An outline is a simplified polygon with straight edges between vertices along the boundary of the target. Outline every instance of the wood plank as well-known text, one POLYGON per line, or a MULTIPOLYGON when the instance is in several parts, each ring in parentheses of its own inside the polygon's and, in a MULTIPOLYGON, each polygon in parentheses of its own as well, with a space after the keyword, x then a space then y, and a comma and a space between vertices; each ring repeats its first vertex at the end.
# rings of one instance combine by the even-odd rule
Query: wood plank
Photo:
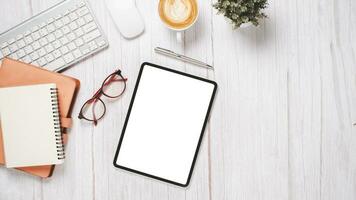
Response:
POLYGON ((246 29, 232 30, 230 26, 222 16, 213 15, 213 29, 215 78, 219 84, 218 96, 211 119, 211 126, 212 132, 211 137, 212 199, 288 199, 288 131, 287 66, 282 64, 283 58, 279 56, 278 36, 283 34, 277 27, 283 25, 275 7, 274 1, 270 1, 267 13, 269 17, 260 28, 251 27, 246 29))
MULTIPOLYGON (((36 199, 42 199, 42 194, 41 179, 37 178, 14 169, 6 169, 3 165, 0 169, 0 199, 27 199, 30 197, 36 199)), ((24 2, 20 0, 10 1, 2 2, 2 8, 4 12, 0 12, 0 17, 1 21, 0 26, 0 33, 23 21, 30 17, 32 15, 32 11, 31 6, 28 1, 24 2)))
POLYGON ((355 179, 356 163, 355 145, 356 143, 355 130, 352 125, 355 121, 355 64, 356 66, 354 47, 355 40, 352 35, 355 31, 355 20, 351 18, 356 16, 354 12, 355 3, 351 1, 347 2, 342 1, 338 2, 328 1, 319 4, 320 18, 320 22, 319 51, 321 56, 320 63, 321 67, 322 105, 322 128, 321 142, 322 140, 321 153, 322 160, 321 167, 321 199, 355 199, 356 195, 355 191, 356 185, 355 179))
POLYGON ((309 1, 289 1, 283 5, 289 9, 285 11, 289 13, 287 20, 288 20, 283 29, 288 30, 286 36, 285 41, 288 45, 284 45, 285 54, 280 55, 286 58, 289 63, 285 63, 289 69, 288 92, 289 102, 289 193, 291 199, 320 199, 320 164, 321 156, 320 152, 321 142, 321 104, 322 100, 321 95, 321 89, 320 66, 318 60, 318 53, 317 48, 318 40, 317 27, 318 29, 317 15, 318 3, 309 1))

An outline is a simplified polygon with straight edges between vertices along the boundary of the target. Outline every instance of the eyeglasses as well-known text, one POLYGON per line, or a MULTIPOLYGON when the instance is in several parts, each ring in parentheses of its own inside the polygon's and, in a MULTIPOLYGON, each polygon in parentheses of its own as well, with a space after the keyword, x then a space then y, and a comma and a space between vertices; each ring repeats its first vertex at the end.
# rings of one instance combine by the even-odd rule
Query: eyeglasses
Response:
POLYGON ((103 82, 101 87, 90 99, 86 101, 82 107, 78 116, 79 119, 83 119, 94 123, 94 125, 97 125, 98 120, 102 119, 106 112, 106 106, 105 104, 100 97, 103 95, 111 99, 119 98, 124 92, 126 89, 126 84, 127 78, 124 78, 121 74, 121 70, 116 70, 116 71, 108 76, 103 82))

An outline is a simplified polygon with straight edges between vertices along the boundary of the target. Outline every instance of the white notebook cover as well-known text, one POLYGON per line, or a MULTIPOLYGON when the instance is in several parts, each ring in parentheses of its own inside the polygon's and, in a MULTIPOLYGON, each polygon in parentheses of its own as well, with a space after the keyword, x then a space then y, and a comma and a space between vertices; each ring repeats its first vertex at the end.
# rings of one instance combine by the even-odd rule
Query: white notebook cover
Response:
POLYGON ((4 88, 0 88, 0 121, 3 134, 4 150, 6 167, 11 168, 16 167, 39 166, 44 165, 59 164, 63 163, 64 154, 63 150, 62 139, 60 135, 58 112, 56 89, 56 84, 41 84, 39 85, 24 86, 4 88))

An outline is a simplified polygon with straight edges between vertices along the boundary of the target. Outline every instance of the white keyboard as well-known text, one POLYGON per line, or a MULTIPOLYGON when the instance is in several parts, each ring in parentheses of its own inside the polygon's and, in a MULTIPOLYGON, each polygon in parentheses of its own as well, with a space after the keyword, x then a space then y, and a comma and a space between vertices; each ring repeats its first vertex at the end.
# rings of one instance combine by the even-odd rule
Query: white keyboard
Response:
POLYGON ((66 0, 33 17, 3 33, 0 36, 0 60, 6 57, 32 64, 53 71, 61 71, 75 63, 103 49, 108 46, 108 42, 90 9, 88 2, 81 0, 66 0))

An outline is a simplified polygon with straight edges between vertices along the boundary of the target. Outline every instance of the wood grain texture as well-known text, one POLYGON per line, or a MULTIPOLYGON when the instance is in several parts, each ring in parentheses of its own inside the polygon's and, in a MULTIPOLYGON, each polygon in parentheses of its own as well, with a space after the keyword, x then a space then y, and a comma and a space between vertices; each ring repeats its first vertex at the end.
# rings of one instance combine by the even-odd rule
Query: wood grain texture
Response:
MULTIPOLYGON (((214 1, 199 0, 200 16, 195 26, 185 32, 185 43, 176 43, 175 34, 163 26, 156 11, 158 1, 136 1, 145 21, 145 34, 134 40, 126 40, 118 32, 102 1, 88 0, 110 43, 109 48, 81 62, 63 73, 81 79, 81 88, 73 112, 74 123, 67 148, 67 158, 65 164, 57 167, 51 180, 43 180, 12 170, 0 168, 0 200, 95 199, 155 200, 160 199, 181 200, 219 200, 256 199, 325 200, 332 199, 351 200, 356 199, 356 143, 355 128, 352 124, 356 121, 356 57, 355 53, 356 43, 356 3, 351 0, 339 1, 269 0, 268 17, 258 28, 251 27, 239 30, 232 30, 228 22, 210 6, 214 1), (190 186, 184 189, 114 168, 112 162, 140 65, 145 60, 214 80, 219 86, 210 121, 207 127, 190 186), (108 111, 104 119, 96 127, 76 119, 81 104, 94 93, 106 76, 117 68, 122 69, 124 76, 128 77, 128 89, 121 99, 107 103, 108 111), (216 70, 211 71, 155 54, 152 49, 157 46, 166 47, 214 65, 216 70)), ((0 13, 0 31, 3 31, 58 2, 60 0, 0 0, 3 9, 0 13)))

